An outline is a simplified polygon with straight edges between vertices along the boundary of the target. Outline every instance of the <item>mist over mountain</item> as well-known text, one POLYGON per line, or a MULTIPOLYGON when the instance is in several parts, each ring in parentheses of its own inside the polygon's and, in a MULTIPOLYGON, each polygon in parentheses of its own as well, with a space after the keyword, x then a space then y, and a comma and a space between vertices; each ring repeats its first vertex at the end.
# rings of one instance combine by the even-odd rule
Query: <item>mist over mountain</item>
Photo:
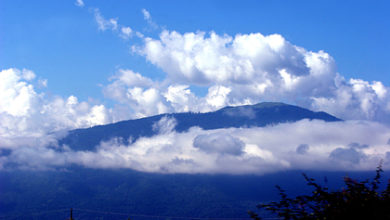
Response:
MULTIPOLYGON (((154 218, 167 219, 171 216, 207 218, 224 218, 228 217, 247 218, 246 210, 255 210, 258 203, 279 199, 277 191, 272 188, 279 184, 293 194, 304 193, 307 189, 300 174, 304 172, 321 181, 326 177, 330 179, 327 183, 330 188, 337 188, 341 186, 343 176, 348 172, 337 170, 344 165, 356 166, 367 158, 363 151, 371 147, 370 143, 362 142, 359 138, 365 138, 362 134, 370 127, 358 125, 357 135, 341 134, 340 130, 346 130, 350 124, 324 112, 315 112, 296 106, 280 103, 267 102, 253 105, 226 107, 214 112, 204 113, 180 113, 166 114, 83 129, 69 131, 68 135, 59 141, 59 145, 67 145, 72 149, 55 155, 52 151, 40 151, 44 159, 53 153, 54 167, 50 160, 45 162, 51 166, 41 170, 6 169, 0 171, 0 211, 2 215, 14 219, 29 218, 33 215, 42 219, 58 219, 67 217, 69 208, 74 208, 74 218, 79 219, 94 219, 98 218, 121 219, 128 217, 141 220, 154 218), (180 159, 174 156, 189 147, 195 152, 202 153, 190 160, 180 159), (121 165, 123 159, 117 155, 127 154, 132 157, 140 157, 127 167, 121 165), (189 139, 182 148, 176 149, 175 146, 182 146, 181 142, 167 144, 163 142, 166 135, 170 139, 189 139), (120 162, 106 167, 98 165, 105 163, 105 154, 120 162), (148 147, 143 157, 137 154, 129 154, 129 150, 135 148, 139 150, 148 147), (262 142, 256 147, 246 135, 253 136, 252 139, 266 140, 269 146, 262 142), (297 137, 291 132, 309 127, 310 129, 297 137), (110 142, 114 138, 122 138, 126 143, 117 144, 110 142), (355 141, 342 148, 338 146, 345 141, 355 141), (155 140, 156 145, 149 145, 149 140, 155 140), (335 147, 323 148, 324 143, 335 147), (142 169, 136 165, 144 162, 142 169), (334 135, 339 133, 345 140, 334 135), (73 157, 80 163, 71 162, 73 157), (335 142, 330 138, 322 139, 332 135, 335 142), (320 149, 320 155, 313 154, 320 149), (118 148, 122 150, 113 155, 118 148), (90 164, 84 163, 86 157, 90 164), (295 140, 300 141, 284 145, 295 140), (158 162, 159 158, 167 161, 158 162), (57 163, 63 159, 65 163, 57 163), (208 167, 209 163, 216 165, 208 167), (280 151, 276 146, 285 151, 280 151)), ((371 172, 357 170, 347 173, 358 178, 370 178, 371 172)), ((33 164, 27 163, 24 168, 38 164, 37 158, 32 158, 33 164)), ((9 157, 12 158, 17 153, 11 152, 9 157)))
POLYGON ((100 142, 109 140, 115 137, 123 138, 124 142, 134 141, 141 137, 151 137, 159 132, 155 125, 164 117, 173 118, 177 121, 173 129, 178 132, 184 132, 193 127, 199 127, 205 130, 210 130, 223 128, 256 127, 263 127, 269 125, 275 125, 280 123, 295 122, 304 119, 314 120, 312 119, 322 120, 327 122, 342 121, 331 115, 324 112, 314 112, 307 109, 292 105, 276 102, 264 102, 259 104, 230 107, 226 107, 214 112, 202 113, 176 113, 164 114, 132 120, 123 121, 111 124, 92 127, 84 129, 78 129, 70 131, 68 135, 59 141, 60 146, 64 144, 75 150, 93 150, 100 142))

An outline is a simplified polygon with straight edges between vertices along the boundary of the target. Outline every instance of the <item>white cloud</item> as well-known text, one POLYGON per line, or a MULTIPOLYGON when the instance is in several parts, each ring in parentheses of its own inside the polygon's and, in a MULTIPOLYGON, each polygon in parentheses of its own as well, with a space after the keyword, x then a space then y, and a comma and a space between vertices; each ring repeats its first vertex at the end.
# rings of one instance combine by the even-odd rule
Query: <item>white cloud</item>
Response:
POLYGON ((104 31, 108 29, 115 30, 117 30, 118 26, 117 18, 115 18, 105 19, 101 14, 99 9, 95 9, 94 11, 95 21, 96 21, 98 25, 98 29, 102 31, 104 31))
POLYGON ((176 119, 172 117, 165 116, 161 118, 157 123, 153 124, 152 129, 160 134, 167 134, 174 131, 175 126, 176 128, 177 123, 176 119))
POLYGON ((206 98, 206 102, 211 106, 215 107, 216 108, 220 108, 225 106, 229 104, 227 97, 231 91, 231 89, 227 87, 221 86, 214 86, 209 88, 209 91, 206 98))
POLYGON ((150 15, 149 11, 145 10, 147 9, 142 9, 142 12, 145 20, 150 20, 151 19, 151 15, 150 15))
POLYGON ((30 71, 25 70, 21 71, 16 69, 8 69, 0 71, 0 113, 8 114, 16 117, 25 115, 34 110, 31 108, 40 96, 34 91, 34 86, 23 80, 32 80, 36 75, 30 71))
POLYGON ((34 72, 30 70, 26 69, 23 69, 21 72, 21 78, 27 81, 29 81, 33 80, 36 76, 34 72))
POLYGON ((263 81, 267 77, 273 77, 281 82, 280 70, 285 69, 284 72, 299 76, 302 75, 308 75, 309 71, 304 60, 305 55, 302 50, 287 42, 279 35, 264 36, 260 34, 238 35, 234 38, 227 35, 220 36, 213 32, 208 36, 203 32, 181 34, 174 31, 163 31, 160 36, 159 40, 146 38, 144 47, 139 50, 141 54, 145 55, 148 60, 160 67, 171 77, 175 77, 180 79, 186 83, 204 84, 208 85, 216 83, 229 83, 246 84, 253 81, 263 81))
POLYGON ((16 149, 8 156, 1 161, 6 168, 9 162, 25 168, 34 168, 38 169, 67 166, 73 164, 94 168, 128 168, 148 172, 173 173, 222 173, 237 174, 248 173, 261 174, 286 170, 306 169, 313 170, 371 170, 375 168, 381 159, 385 160, 385 169, 390 167, 388 155, 390 151, 387 141, 390 134, 390 128, 377 123, 357 121, 327 123, 322 121, 313 121, 303 120, 298 122, 260 128, 235 128, 211 130, 204 130, 195 127, 186 132, 178 133, 171 129, 175 123, 174 118, 164 118, 155 126, 162 129, 160 133, 152 137, 142 137, 127 145, 120 139, 115 138, 110 141, 102 142, 95 152, 89 151, 74 151, 62 146, 61 151, 40 147, 35 148, 27 147, 21 147, 16 149), (351 147, 350 143, 366 143, 367 147, 361 148, 351 147))
MULTIPOLYGON (((128 88, 116 91, 115 97, 121 97, 121 104, 133 100, 129 104, 120 107, 123 109, 144 106, 130 111, 127 117, 140 117, 158 113, 177 111, 208 111, 229 105, 254 104, 263 101, 282 101, 319 111, 325 111, 340 118, 356 120, 372 120, 390 123, 390 94, 386 91, 390 88, 377 81, 369 82, 359 79, 346 79, 337 71, 336 62, 329 54, 321 50, 316 52, 307 50, 291 43, 279 34, 263 35, 259 33, 229 35, 225 34, 221 35, 214 32, 207 33, 199 31, 195 32, 181 33, 175 31, 163 30, 158 38, 145 37, 142 33, 133 30, 129 27, 118 24, 117 19, 104 19, 97 8, 95 16, 101 30, 111 29, 118 32, 119 36, 125 39, 136 36, 145 41, 140 45, 133 45, 131 50, 147 58, 145 59, 164 71, 168 75, 162 82, 155 82, 147 87, 128 88), (200 97, 195 94, 190 89, 193 85, 206 87, 209 91, 206 96, 200 97), (146 102, 142 102, 133 96, 138 94, 150 99, 146 102), (147 110, 150 106, 155 110, 147 110)), ((143 16, 150 26, 156 26, 149 11, 142 8, 143 16)))
POLYGON ((93 125, 104 124, 110 122, 108 111, 103 105, 91 105, 86 102, 79 102, 75 96, 71 96, 66 99, 56 96, 49 99, 44 93, 40 93, 34 88, 34 84, 39 84, 40 82, 31 81, 35 78, 35 74, 29 70, 7 69, 0 72, 0 148, 9 147, 17 147, 25 145, 31 146, 36 145, 42 146, 55 140, 54 132, 68 129, 93 126, 93 125))
POLYGON ((140 32, 138 31, 134 31, 131 27, 121 24, 118 22, 119 18, 111 18, 107 19, 103 16, 98 8, 95 8, 93 12, 94 12, 95 21, 96 21, 99 30, 102 31, 110 30, 117 34, 119 37, 125 40, 131 39, 133 36, 137 36, 139 38, 143 39, 144 35, 140 32))
MULTIPOLYGON (((204 105, 204 97, 196 97, 197 102, 202 108, 210 110, 228 105, 253 104, 263 101, 280 101, 280 100, 316 110, 326 111, 343 119, 364 119, 390 122, 390 98, 387 87, 380 82, 369 82, 359 79, 344 79, 336 70, 336 65, 334 59, 324 51, 313 52, 292 44, 284 39, 281 35, 276 34, 265 36, 259 33, 230 35, 219 35, 213 32, 207 34, 203 32, 191 32, 182 34, 175 31, 163 30, 158 39, 146 37, 143 45, 132 48, 136 52, 144 56, 149 61, 167 73, 167 81, 177 84, 208 86, 209 90, 207 97, 208 102, 204 105)), ((194 110, 190 105, 188 110, 194 110)))
MULTIPOLYGON (((341 118, 350 120, 359 119, 374 120, 389 123, 390 109, 386 107, 390 105, 390 96, 387 95, 387 89, 381 82, 375 82, 371 83, 361 80, 356 80, 352 79, 347 82, 338 74, 334 74, 334 84, 330 84, 328 87, 319 85, 315 88, 312 88, 317 80, 323 82, 322 77, 325 73, 321 72, 317 65, 317 71, 310 71, 320 75, 320 79, 312 80, 310 74, 306 76, 305 83, 298 87, 292 89, 291 84, 287 86, 282 82, 278 88, 270 88, 276 83, 267 78, 265 82, 256 83, 256 79, 244 84, 230 82, 209 84, 207 95, 202 97, 197 95, 191 90, 189 85, 179 84, 176 80, 169 77, 163 81, 154 81, 130 70, 123 69, 118 71, 117 75, 111 78, 111 83, 104 88, 105 95, 116 100, 127 108, 128 113, 121 119, 142 117, 169 112, 204 112, 216 110, 225 106, 232 105, 237 105, 254 104, 263 101, 286 101, 318 111, 325 111, 341 118), (306 88, 306 83, 310 88, 306 88), (308 81, 312 81, 311 85, 308 81)), ((321 56, 314 56, 310 53, 311 62, 317 63, 324 59, 329 61, 332 60, 321 52, 321 56)), ((195 84, 188 81, 186 81, 190 84, 195 84)), ((298 76, 302 79, 303 76, 298 76)))
MULTIPOLYGON (((111 83, 104 88, 104 93, 106 97, 113 99, 122 104, 123 110, 120 112, 127 112, 127 114, 118 113, 118 115, 124 115, 120 119, 136 118, 171 112, 204 112, 216 110, 227 105, 232 104, 228 98, 231 89, 223 86, 214 86, 209 88, 206 97, 198 97, 192 92, 188 85, 178 84, 172 84, 166 81, 154 81, 141 75, 140 73, 136 73, 131 70, 124 69, 120 69, 115 76, 110 79, 111 83)), ((248 104, 248 102, 237 102, 233 104, 248 104)))
POLYGON ((158 27, 157 25, 152 19, 151 15, 149 11, 145 9, 143 9, 141 10, 145 21, 147 21, 147 22, 151 28, 155 28, 154 29, 158 27))
POLYGON ((195 97, 187 87, 182 85, 170 85, 167 87, 163 83, 152 80, 130 70, 120 69, 116 75, 111 78, 112 83, 106 86, 103 91, 106 97, 112 98, 130 109, 124 109, 123 111, 129 112, 123 117, 128 118, 137 118, 175 111, 189 111, 189 105, 193 106, 195 104, 193 100, 195 97))
POLYGON ((191 111, 200 110, 200 108, 195 108, 195 106, 201 107, 199 105, 200 103, 197 97, 191 91, 187 85, 169 85, 168 87, 163 94, 167 102, 175 112, 187 112, 191 111))
POLYGON ((79 7, 84 7, 85 5, 83 1, 84 0, 76 0, 75 5, 79 7))
POLYGON ((42 88, 48 87, 47 86, 48 84, 48 80, 46 79, 39 79, 38 82, 38 86, 42 88))
MULTIPOLYGON (((49 99, 42 93, 37 92, 33 86, 35 75, 27 70, 8 69, 0 72, 0 118, 2 122, 0 126, 0 149, 12 149, 10 155, 2 155, 0 159, 0 167, 6 169, 10 163, 21 168, 42 169, 67 166, 73 164, 96 168, 128 168, 148 172, 177 173, 253 173, 260 174, 289 169, 340 170, 363 170, 375 168, 380 159, 388 160, 386 152, 390 152, 388 142, 390 130, 387 126, 372 122, 362 121, 352 121, 328 123, 320 121, 309 121, 305 120, 294 123, 258 128, 231 128, 205 131, 199 128, 193 128, 183 134, 173 131, 177 123, 174 118, 165 117, 153 126, 158 134, 152 137, 142 137, 126 144, 120 138, 99 144, 96 152, 86 151, 73 151, 65 146, 56 146, 56 140, 66 133, 51 132, 106 123, 117 119, 117 112, 108 110, 102 105, 91 105, 85 102, 80 102, 74 95, 67 98, 56 97, 49 99)), ((211 87, 206 97, 196 97, 187 86, 154 81, 130 70, 119 70, 117 74, 111 78, 111 84, 105 88, 105 95, 131 107, 132 116, 138 117, 165 112, 198 108, 205 109, 226 105, 227 97, 232 91, 222 86, 211 87)), ((354 88, 356 92, 364 91, 370 85, 358 81, 358 86, 354 88)), ((237 114, 250 116, 252 112, 238 112, 237 114)), ((385 166, 390 165, 386 160, 385 166)))
POLYGON ((390 122, 387 118, 389 114, 389 109, 385 108, 389 105, 390 96, 387 95, 388 88, 384 87, 382 83, 378 82, 369 83, 369 82, 358 79, 351 79, 348 81, 341 79, 337 86, 337 90, 331 91, 331 96, 327 97, 313 97, 313 107, 336 114, 343 115, 345 119, 361 118, 380 121, 388 123, 390 122))
POLYGON ((137 37, 143 39, 145 37, 144 34, 143 34, 140 32, 136 31, 135 33, 137 37))
POLYGON ((104 91, 105 96, 113 99, 125 105, 125 107, 129 107, 131 109, 124 109, 124 111, 129 112, 123 117, 128 118, 130 117, 135 118, 143 117, 167 112, 171 112, 166 105, 165 100, 162 94, 159 90, 159 85, 148 78, 143 77, 141 74, 134 72, 130 70, 119 70, 117 75, 111 78, 112 83, 105 87, 103 93, 104 91))
POLYGON ((129 39, 132 35, 133 32, 131 28, 129 27, 121 27, 121 34, 120 36, 125 39, 129 39))

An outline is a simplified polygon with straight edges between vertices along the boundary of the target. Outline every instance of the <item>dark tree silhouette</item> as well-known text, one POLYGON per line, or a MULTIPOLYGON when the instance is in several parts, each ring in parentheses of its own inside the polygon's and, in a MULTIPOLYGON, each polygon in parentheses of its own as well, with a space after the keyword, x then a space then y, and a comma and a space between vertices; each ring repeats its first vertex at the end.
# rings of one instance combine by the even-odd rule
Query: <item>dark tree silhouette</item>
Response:
MULTIPOLYGON (((266 209, 282 219, 314 219, 318 220, 347 219, 390 219, 390 179, 385 190, 380 191, 379 187, 382 171, 382 163, 376 168, 376 176, 371 180, 358 181, 347 177, 344 178, 345 187, 338 191, 331 191, 326 187, 317 184, 313 178, 309 178, 307 175, 303 174, 308 186, 314 188, 310 195, 301 195, 294 198, 289 198, 284 190, 280 187, 276 186, 282 199, 278 202, 273 202, 266 204, 261 204, 256 207, 262 210, 266 209)), ((262 219, 256 212, 249 211, 250 218, 258 220, 262 219)))

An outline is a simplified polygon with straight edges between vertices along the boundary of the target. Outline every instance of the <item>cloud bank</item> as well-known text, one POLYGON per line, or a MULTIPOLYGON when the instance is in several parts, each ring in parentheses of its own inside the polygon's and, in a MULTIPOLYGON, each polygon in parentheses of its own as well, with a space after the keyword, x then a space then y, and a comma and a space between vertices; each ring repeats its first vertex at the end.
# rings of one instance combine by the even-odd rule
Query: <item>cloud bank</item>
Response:
POLYGON ((211 130, 205 130, 195 127, 184 133, 175 132, 174 127, 176 123, 174 118, 162 118, 160 122, 156 123, 155 128, 160 131, 157 135, 150 137, 143 137, 125 145, 123 140, 116 138, 100 144, 96 151, 73 151, 65 146, 60 146, 56 149, 41 147, 23 147, 17 148, 5 157, 0 157, 2 166, 6 168, 9 163, 20 167, 37 169, 61 167, 74 164, 92 168, 128 168, 145 172, 174 173, 200 173, 261 174, 286 170, 294 170, 298 169, 313 170, 370 170, 376 167, 381 159, 384 159, 384 168, 390 168, 390 162, 388 156, 390 149, 387 143, 390 133, 390 128, 375 122, 350 121, 344 122, 302 121, 261 128, 235 128, 211 130))

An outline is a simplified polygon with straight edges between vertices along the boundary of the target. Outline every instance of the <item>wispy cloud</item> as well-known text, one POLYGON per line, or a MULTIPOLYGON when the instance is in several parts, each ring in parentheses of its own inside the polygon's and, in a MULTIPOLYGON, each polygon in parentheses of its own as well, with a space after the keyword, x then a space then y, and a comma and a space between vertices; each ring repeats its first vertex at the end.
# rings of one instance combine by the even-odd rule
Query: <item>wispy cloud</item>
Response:
POLYGON ((121 32, 120 36, 125 39, 129 39, 132 35, 133 34, 133 30, 129 27, 121 27, 121 32))
POLYGON ((85 5, 83 1, 84 0, 76 0, 75 5, 79 7, 84 7, 85 5))
POLYGON ((108 29, 115 30, 117 30, 118 26, 117 18, 115 18, 105 19, 101 14, 99 9, 95 9, 94 12, 95 19, 98 25, 98 29, 102 31, 104 31, 108 29))
POLYGON ((149 11, 145 9, 143 9, 141 10, 145 21, 147 21, 147 22, 151 28, 155 29, 159 27, 158 26, 153 20, 151 15, 149 11))
POLYGON ((150 15, 149 11, 145 10, 147 9, 142 9, 142 11, 144 18, 146 21, 150 21, 151 19, 151 15, 150 15))
POLYGON ((109 18, 107 19, 103 16, 98 8, 94 8, 94 17, 100 31, 103 31, 110 30, 117 34, 121 38, 126 40, 130 39, 134 36, 135 36, 142 39, 144 38, 144 36, 141 32, 137 31, 134 31, 131 27, 121 24, 118 22, 119 18, 109 18))

